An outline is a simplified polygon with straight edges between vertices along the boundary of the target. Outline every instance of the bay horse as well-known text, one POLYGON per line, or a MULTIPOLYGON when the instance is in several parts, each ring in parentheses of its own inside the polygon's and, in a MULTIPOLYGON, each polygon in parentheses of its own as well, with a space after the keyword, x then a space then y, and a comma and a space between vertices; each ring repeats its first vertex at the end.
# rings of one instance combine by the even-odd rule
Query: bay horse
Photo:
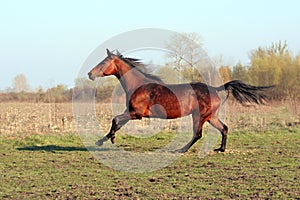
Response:
POLYGON ((232 93, 234 98, 240 103, 250 103, 263 104, 267 97, 264 90, 274 86, 254 86, 246 84, 238 80, 234 80, 218 87, 214 87, 200 82, 179 84, 166 84, 158 77, 142 71, 140 67, 142 64, 139 59, 125 57, 118 52, 114 54, 107 49, 107 57, 92 69, 88 74, 89 77, 92 81, 99 77, 114 75, 120 82, 126 94, 126 109, 123 114, 118 115, 113 118, 111 128, 108 134, 96 142, 96 145, 101 146, 106 141, 110 139, 114 145, 116 138, 115 133, 130 120, 142 119, 143 117, 150 118, 148 117, 167 119, 174 119, 189 115, 192 115, 193 125, 193 137, 190 142, 180 149, 175 152, 183 153, 187 151, 190 147, 202 137, 202 128, 204 123, 208 122, 214 127, 221 132, 222 137, 221 146, 214 151, 225 152, 228 128, 218 117, 218 113, 221 102, 217 92, 224 90, 232 93))

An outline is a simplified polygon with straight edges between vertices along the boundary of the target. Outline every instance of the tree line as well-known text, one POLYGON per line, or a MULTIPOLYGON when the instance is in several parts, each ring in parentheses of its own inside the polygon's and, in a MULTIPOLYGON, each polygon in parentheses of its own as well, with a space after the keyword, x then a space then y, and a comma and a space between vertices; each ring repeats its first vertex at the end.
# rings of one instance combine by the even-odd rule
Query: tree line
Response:
MULTIPOLYGON (((32 91, 23 91, 17 92, 13 91, 0 93, 0 102, 20 102, 43 103, 57 103, 70 102, 74 99, 78 98, 81 100, 87 100, 87 98, 95 98, 95 100, 101 102, 105 101, 109 101, 114 87, 113 85, 107 85, 103 87, 102 86, 92 87, 88 85, 75 87, 68 89, 68 87, 62 84, 58 84, 58 85, 51 88, 45 90, 41 88, 34 92, 32 91)), ((83 78, 84 81, 89 82, 89 79, 83 78)))
POLYGON ((47 103, 60 102, 66 102, 71 100, 72 98, 72 89, 68 89, 67 86, 66 86, 62 84, 58 84, 58 85, 51 88, 45 90, 42 88, 36 89, 38 90, 34 92, 29 90, 29 89, 25 91, 23 90, 19 91, 19 89, 0 93, 0 102, 30 102, 34 103, 41 102, 47 103))
POLYGON ((271 99, 280 101, 283 100, 288 100, 295 105, 300 98, 300 52, 296 55, 289 51, 287 43, 281 41, 275 42, 268 46, 264 47, 260 47, 250 52, 250 62, 247 66, 240 63, 233 66, 230 66, 211 64, 203 52, 201 45, 201 39, 194 34, 185 34, 176 37, 183 37, 181 38, 176 38, 168 44, 171 46, 172 52, 169 56, 174 59, 158 72, 172 83, 176 77, 176 73, 183 77, 185 81, 192 82, 200 81, 214 84, 213 78, 220 75, 224 83, 233 80, 241 80, 249 84, 260 86, 264 86, 275 85, 274 89, 269 91, 269 95, 271 99), (186 42, 186 38, 191 38, 190 43, 186 42))
POLYGON ((275 88, 271 92, 271 98, 277 100, 289 100, 295 103, 299 100, 300 96, 300 53, 294 55, 290 50, 289 52, 287 43, 279 41, 279 42, 271 44, 270 46, 264 47, 260 47, 250 53, 250 59, 251 61, 249 65, 236 64, 235 66, 222 66, 218 69, 224 81, 227 81, 237 79, 242 80, 247 83, 255 85, 275 85, 275 88))
MULTIPOLYGON (((207 83, 207 76, 211 79, 218 74, 222 77, 223 82, 234 80, 241 80, 249 84, 262 86, 273 85, 277 86, 269 93, 270 98, 274 100, 289 100, 291 104, 296 105, 300 98, 300 53, 295 55, 289 50, 286 42, 279 41, 265 47, 260 47, 250 52, 250 61, 249 65, 244 65, 240 63, 233 66, 227 66, 221 65, 219 66, 211 65, 203 54, 201 43, 198 36, 194 34, 187 34, 182 38, 175 38, 168 43, 171 50, 173 48, 175 53, 168 55, 170 61, 165 65, 160 67, 155 73, 167 82, 177 82, 178 73, 183 77, 185 82, 203 81, 207 83), (187 42, 189 38, 196 42, 187 42), (196 70, 200 65, 202 69, 196 70)), ((94 98, 98 101, 109 101, 117 81, 113 77, 103 78, 97 82, 93 82, 85 78, 78 78, 75 82, 75 87, 70 89, 66 86, 61 84, 46 90, 41 88, 34 92, 29 91, 25 76, 16 76, 13 82, 16 89, 14 90, 0 93, 0 102, 16 101, 20 102, 24 101, 35 102, 70 102, 74 98, 94 98)))

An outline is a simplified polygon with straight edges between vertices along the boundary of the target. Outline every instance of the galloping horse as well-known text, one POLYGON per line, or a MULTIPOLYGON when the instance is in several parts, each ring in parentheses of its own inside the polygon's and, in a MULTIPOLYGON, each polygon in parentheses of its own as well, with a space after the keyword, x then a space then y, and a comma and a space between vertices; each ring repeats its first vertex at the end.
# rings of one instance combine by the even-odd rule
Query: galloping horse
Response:
POLYGON ((177 84, 167 84, 157 77, 144 72, 139 68, 142 64, 138 59, 125 57, 118 52, 114 54, 107 49, 107 57, 92 69, 88 74, 89 78, 93 80, 98 77, 113 75, 118 78, 126 94, 127 107, 124 113, 113 117, 111 128, 108 134, 104 137, 95 143, 100 146, 106 141, 110 139, 112 143, 115 143, 115 133, 130 120, 141 119, 144 117, 150 117, 168 119, 174 119, 189 115, 192 115, 193 123, 193 130, 194 134, 192 140, 182 148, 175 151, 181 153, 185 152, 198 140, 202 137, 202 127, 205 122, 209 122, 214 127, 220 131, 222 135, 222 140, 220 148, 215 149, 215 151, 225 152, 228 128, 218 117, 218 113, 220 105, 220 99, 217 92, 224 90, 232 93, 235 99, 240 103, 251 103, 262 104, 268 97, 263 93, 265 89, 271 88, 273 86, 254 86, 245 84, 237 80, 231 81, 219 87, 215 87, 199 82, 195 83, 177 84))

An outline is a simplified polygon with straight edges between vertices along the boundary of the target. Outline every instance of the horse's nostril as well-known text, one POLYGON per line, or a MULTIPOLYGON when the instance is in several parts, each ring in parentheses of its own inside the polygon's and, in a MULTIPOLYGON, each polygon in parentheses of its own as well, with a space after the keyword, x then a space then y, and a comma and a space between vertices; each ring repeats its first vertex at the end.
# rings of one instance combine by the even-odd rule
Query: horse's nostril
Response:
POLYGON ((94 79, 91 72, 90 73, 89 71, 88 76, 91 80, 95 80, 94 79))

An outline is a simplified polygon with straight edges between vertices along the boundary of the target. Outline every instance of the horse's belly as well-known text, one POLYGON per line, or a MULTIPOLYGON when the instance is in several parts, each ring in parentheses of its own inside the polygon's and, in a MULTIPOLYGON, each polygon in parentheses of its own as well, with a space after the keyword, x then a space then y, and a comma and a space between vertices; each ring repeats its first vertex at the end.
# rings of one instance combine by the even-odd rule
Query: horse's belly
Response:
POLYGON ((193 102, 194 101, 190 100, 189 96, 184 97, 185 99, 177 95, 177 97, 173 94, 169 96, 167 94, 163 97, 159 98, 155 98, 155 99, 149 109, 150 111, 150 117, 155 117, 169 119, 173 119, 189 115, 192 112, 193 108, 193 102))

